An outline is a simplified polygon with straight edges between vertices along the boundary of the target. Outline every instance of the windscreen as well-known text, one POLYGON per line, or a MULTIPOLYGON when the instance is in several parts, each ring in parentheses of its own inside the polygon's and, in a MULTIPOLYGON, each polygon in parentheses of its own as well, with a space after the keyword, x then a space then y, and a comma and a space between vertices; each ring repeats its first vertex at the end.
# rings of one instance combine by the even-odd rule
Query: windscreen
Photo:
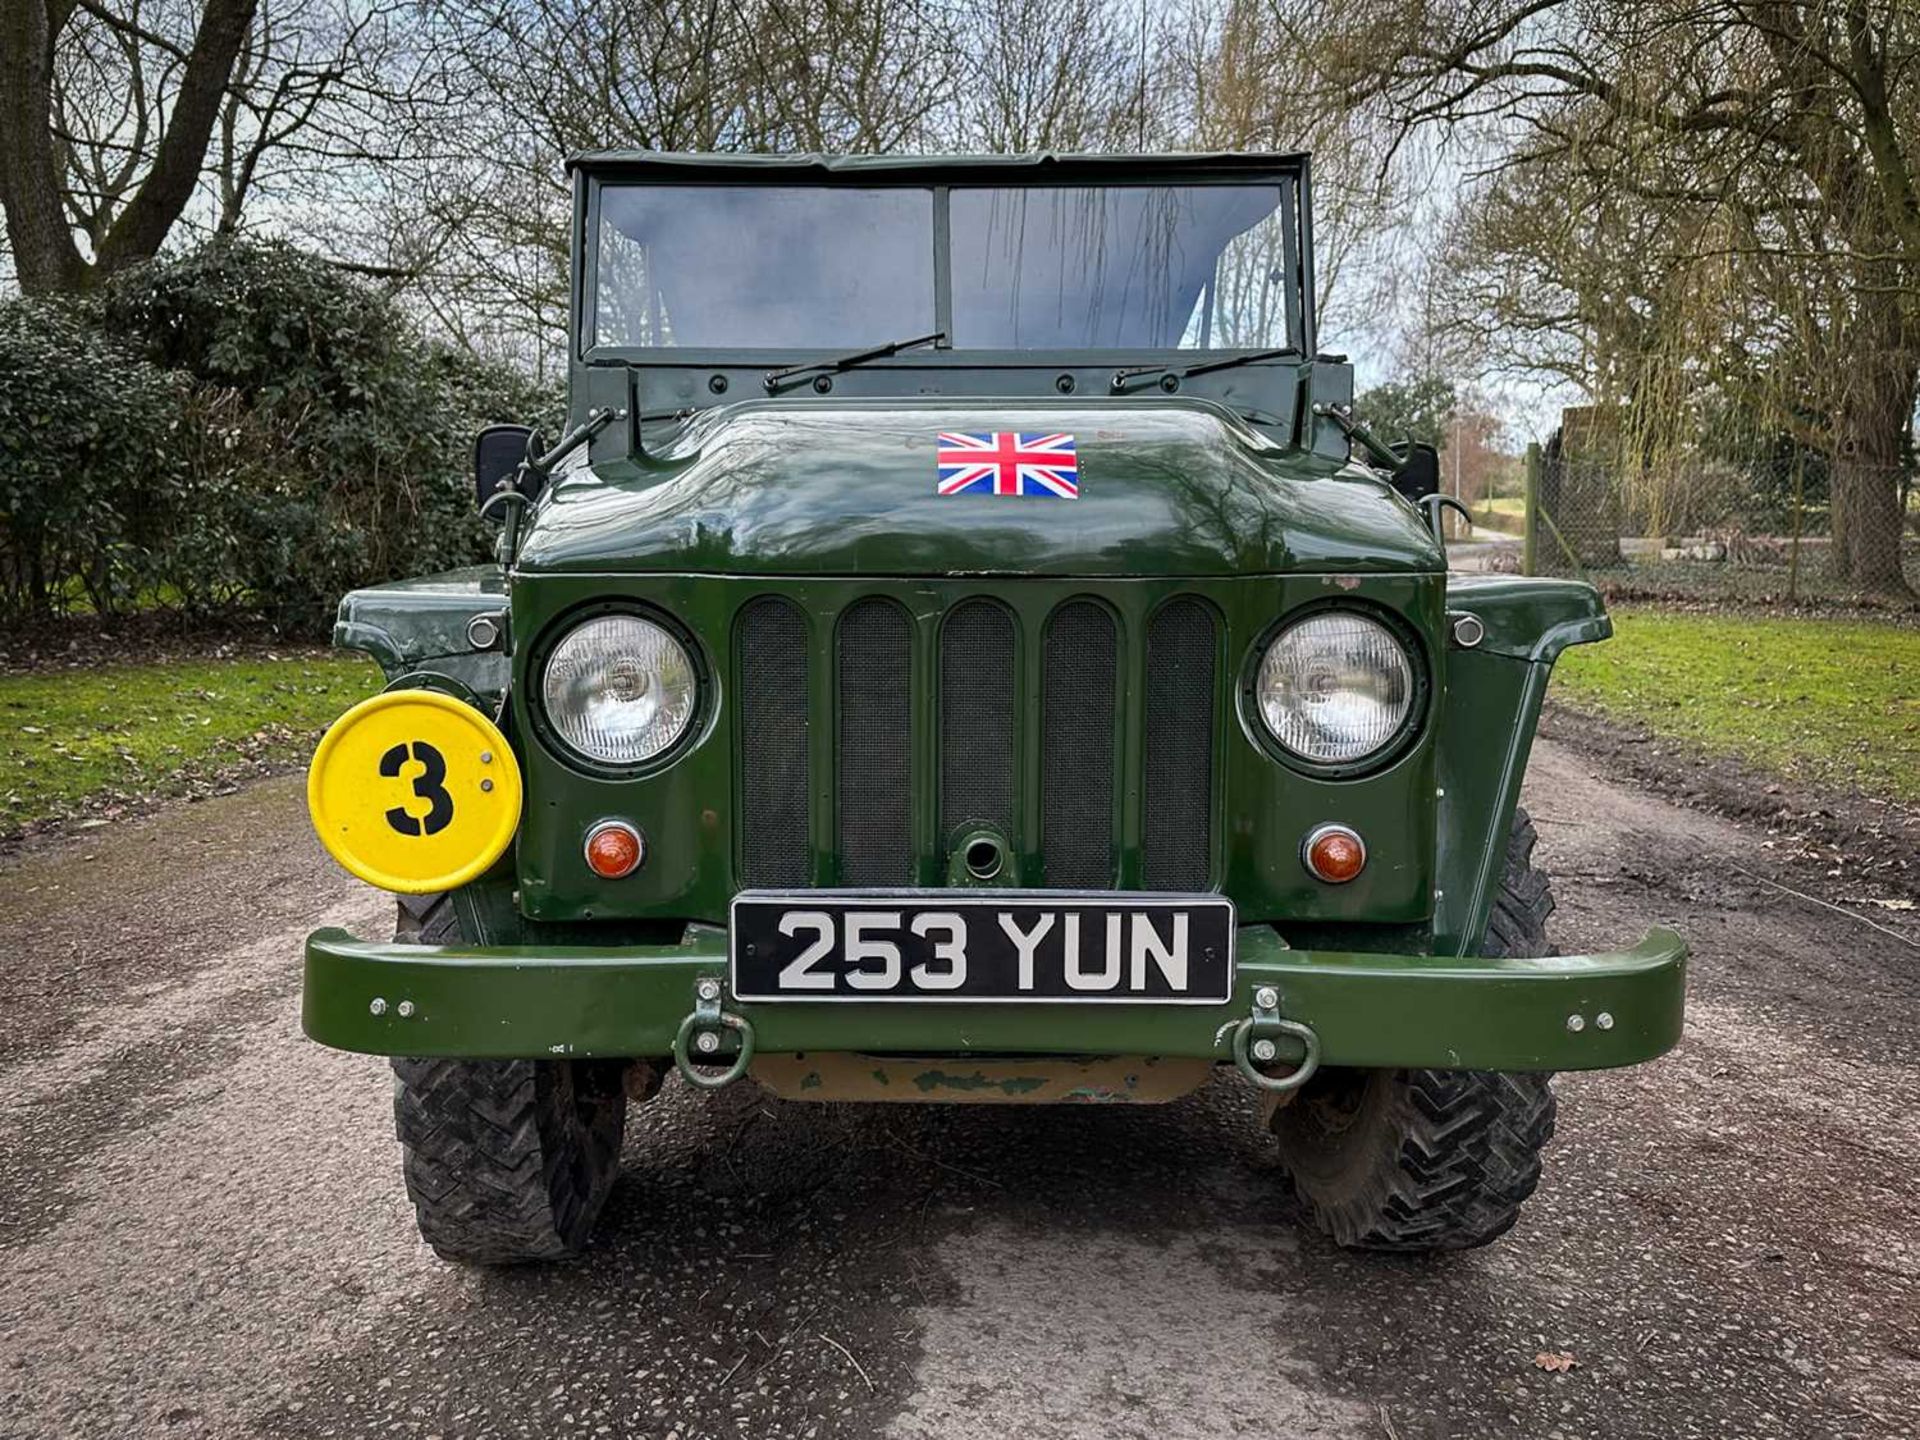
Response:
POLYGON ((752 185, 607 185, 602 188, 594 309, 594 340, 599 345, 623 347, 696 347, 732 350, 833 348, 873 345, 934 330, 933 193, 927 189, 752 185))
POLYGON ((956 347, 1010 349, 1269 347, 1286 343, 1285 262, 1282 227, 1277 222, 1281 199, 1279 186, 1214 186, 956 188, 951 195, 953 342, 956 347))
POLYGON ((589 342, 602 347, 830 351, 881 345, 943 329, 956 350, 1276 349, 1298 341, 1298 254, 1289 187, 1280 183, 1068 186, 894 186, 610 183, 600 186, 589 342))

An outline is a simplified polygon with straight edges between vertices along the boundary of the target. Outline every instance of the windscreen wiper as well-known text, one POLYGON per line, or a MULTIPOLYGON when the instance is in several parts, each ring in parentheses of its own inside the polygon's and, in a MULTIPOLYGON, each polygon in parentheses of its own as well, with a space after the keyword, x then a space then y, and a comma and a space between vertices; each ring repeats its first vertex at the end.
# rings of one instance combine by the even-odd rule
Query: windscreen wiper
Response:
POLYGON ((1125 368, 1115 371, 1111 380, 1112 389, 1117 392, 1125 390, 1132 380, 1145 376, 1176 375, 1181 379, 1256 362, 1297 356, 1301 353, 1296 347, 1289 346, 1264 351, 1248 352, 1179 369, 1170 365, 1156 365, 1125 368))
POLYGON ((852 354, 805 363, 767 372, 763 383, 770 392, 776 390, 790 380, 815 372, 836 373, 873 360, 885 358, 903 351, 936 343, 946 338, 945 331, 937 331, 927 335, 903 340, 852 354))

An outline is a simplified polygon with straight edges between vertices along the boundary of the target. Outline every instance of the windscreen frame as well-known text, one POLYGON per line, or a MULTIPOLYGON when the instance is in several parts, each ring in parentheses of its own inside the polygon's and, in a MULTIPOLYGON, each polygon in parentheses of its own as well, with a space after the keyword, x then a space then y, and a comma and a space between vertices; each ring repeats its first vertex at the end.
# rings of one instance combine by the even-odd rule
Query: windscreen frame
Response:
POLYGON ((956 188, 1111 188, 1192 185, 1273 185, 1281 192, 1274 220, 1282 236, 1287 343, 1305 359, 1316 354, 1309 161, 1307 156, 1108 157, 1016 157, 933 162, 864 157, 849 160, 623 155, 574 161, 573 279, 570 302, 571 349, 575 363, 709 368, 720 365, 776 365, 814 360, 837 348, 831 343, 809 347, 615 346, 596 342, 602 189, 609 184, 653 184, 676 186, 812 186, 866 189, 897 187, 931 192, 935 328, 950 338, 935 346, 889 357, 888 366, 1052 367, 1075 362, 1177 363, 1194 365, 1244 352, 1245 347, 1127 347, 965 348, 953 346, 951 191, 956 188))

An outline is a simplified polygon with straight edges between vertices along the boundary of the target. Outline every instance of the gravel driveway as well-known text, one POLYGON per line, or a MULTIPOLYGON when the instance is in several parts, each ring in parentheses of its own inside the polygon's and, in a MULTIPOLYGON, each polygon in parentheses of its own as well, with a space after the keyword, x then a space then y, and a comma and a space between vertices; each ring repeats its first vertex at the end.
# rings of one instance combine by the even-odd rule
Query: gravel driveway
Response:
POLYGON ((1309 1231, 1286 1198, 1245 1087, 1228 1078, 1173 1106, 1138 1110, 811 1106, 778 1102, 746 1085, 705 1098, 676 1083, 629 1120, 625 1173, 591 1252, 574 1266, 487 1275, 441 1264, 416 1239, 400 1185, 384 1063, 320 1050, 297 1033, 299 942, 317 922, 381 933, 390 907, 334 870, 309 836, 294 778, 79 836, 0 870, 0 1436, 579 1436, 1222 1437, 1863 1437, 1920 1434, 1920 927, 1890 911, 1905 940, 1786 897, 1754 876, 1777 873, 1759 835, 1596 779, 1578 754, 1542 743, 1528 785, 1566 949, 1631 941, 1654 919, 1682 927, 1697 947, 1687 1039, 1671 1057, 1640 1070, 1566 1077, 1543 1190, 1511 1235, 1488 1250, 1428 1262, 1345 1255, 1309 1231), (1535 1367, 1541 1351, 1574 1356, 1566 1374, 1535 1367))

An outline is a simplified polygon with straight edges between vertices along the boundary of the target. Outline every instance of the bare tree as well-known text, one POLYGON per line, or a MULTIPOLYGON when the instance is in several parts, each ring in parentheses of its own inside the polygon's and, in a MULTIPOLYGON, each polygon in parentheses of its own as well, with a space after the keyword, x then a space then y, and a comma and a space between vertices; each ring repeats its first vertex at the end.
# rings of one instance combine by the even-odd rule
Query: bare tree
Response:
POLYGON ((117 10, 89 0, 19 0, 0 9, 0 203, 4 203, 17 277, 26 292, 81 288, 94 277, 155 254, 197 188, 227 85, 255 14, 257 0, 209 0, 186 46, 145 26, 137 0, 117 10), (112 105, 103 64, 117 50, 132 74, 124 104, 108 111, 105 125, 89 130, 76 123, 76 112, 112 105), (80 14, 81 57, 63 49, 63 35, 80 14), (61 105, 69 82, 79 105, 61 105))
POLYGON ((1141 103, 1151 37, 1142 42, 1139 7, 1110 0, 980 0, 963 22, 964 49, 956 58, 966 81, 956 101, 948 142, 991 153, 1116 150, 1138 146, 1154 117, 1141 103))
POLYGON ((352 188, 373 167, 406 152, 415 127, 409 120, 415 76, 401 60, 412 40, 412 8, 402 0, 48 0, 20 0, 0 14, 0 187, 16 277, 27 292, 86 288, 105 275, 155 254, 178 225, 231 233, 263 206, 277 206, 296 231, 305 217, 326 212, 336 190, 352 188))
POLYGON ((1899 475, 1920 369, 1920 10, 1907 0, 1650 0, 1629 6, 1579 4, 1574 0, 1456 0, 1414 8, 1365 1, 1329 14, 1315 54, 1330 103, 1381 112, 1405 135, 1431 128, 1474 136, 1504 175, 1479 196, 1513 200, 1567 244, 1517 244, 1508 251, 1546 265, 1550 280, 1514 318, 1562 345, 1571 336, 1594 347, 1592 378, 1664 404, 1676 367, 1650 374, 1630 356, 1676 352, 1683 332, 1661 327, 1648 299, 1699 301, 1669 282, 1710 280, 1703 258, 1736 283, 1728 327, 1706 330, 1684 358, 1694 368, 1748 325, 1813 345, 1798 357, 1807 393, 1826 415, 1833 467, 1833 559, 1840 574, 1865 591, 1903 595, 1899 475))

